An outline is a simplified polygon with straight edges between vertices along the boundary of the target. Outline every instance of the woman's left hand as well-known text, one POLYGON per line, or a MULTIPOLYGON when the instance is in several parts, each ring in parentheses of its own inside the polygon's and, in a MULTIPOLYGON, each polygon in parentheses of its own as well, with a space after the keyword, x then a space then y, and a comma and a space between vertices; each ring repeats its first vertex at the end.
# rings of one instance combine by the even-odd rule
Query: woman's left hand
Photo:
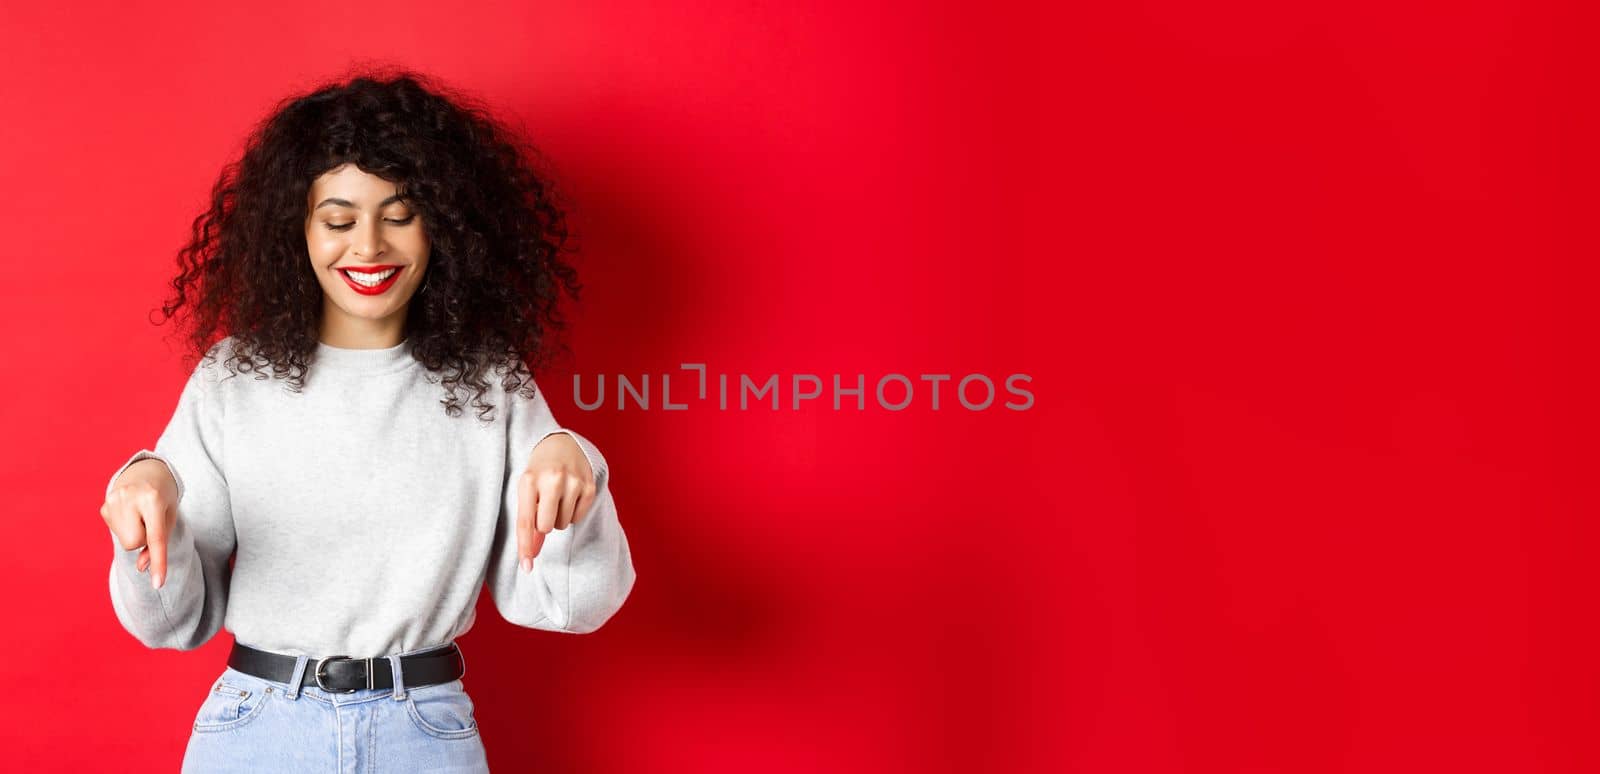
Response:
POLYGON ((583 520, 595 500, 596 490, 591 464, 577 443, 567 433, 549 434, 534 447, 526 468, 517 479, 517 534, 520 560, 524 572, 531 570, 532 560, 540 552, 546 536, 552 529, 564 529, 583 520))

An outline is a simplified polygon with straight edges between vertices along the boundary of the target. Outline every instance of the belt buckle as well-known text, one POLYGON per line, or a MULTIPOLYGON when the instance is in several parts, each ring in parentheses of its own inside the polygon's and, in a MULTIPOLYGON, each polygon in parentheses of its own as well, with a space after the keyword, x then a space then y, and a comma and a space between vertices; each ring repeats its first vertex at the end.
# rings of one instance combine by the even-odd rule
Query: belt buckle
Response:
POLYGON ((344 690, 335 690, 324 684, 323 679, 325 675, 324 668, 329 662, 341 660, 348 661, 366 661, 366 676, 367 688, 373 688, 372 658, 355 659, 346 655, 338 655, 319 660, 314 675, 316 685, 321 689, 330 693, 355 693, 360 687, 344 690))

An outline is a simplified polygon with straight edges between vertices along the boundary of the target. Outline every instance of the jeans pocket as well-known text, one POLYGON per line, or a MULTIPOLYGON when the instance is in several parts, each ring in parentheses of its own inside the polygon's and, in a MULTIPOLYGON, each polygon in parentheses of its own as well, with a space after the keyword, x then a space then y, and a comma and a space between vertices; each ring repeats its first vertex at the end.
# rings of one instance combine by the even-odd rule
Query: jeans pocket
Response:
POLYGON ((256 717, 269 702, 274 689, 270 684, 252 679, 228 669, 212 683, 209 691, 196 716, 194 727, 195 732, 209 732, 229 730, 244 725, 256 717))
POLYGON ((406 707, 414 725, 421 731, 431 736, 447 739, 462 739, 477 736, 479 731, 475 718, 473 702, 465 691, 461 679, 447 683, 425 686, 415 689, 407 689, 406 707))

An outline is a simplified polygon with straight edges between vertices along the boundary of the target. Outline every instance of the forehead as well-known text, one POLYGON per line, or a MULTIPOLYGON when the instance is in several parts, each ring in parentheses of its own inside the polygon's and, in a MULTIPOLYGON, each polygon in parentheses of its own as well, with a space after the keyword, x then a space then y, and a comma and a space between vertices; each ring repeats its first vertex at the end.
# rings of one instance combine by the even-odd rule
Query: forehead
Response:
POLYGON ((347 163, 324 173, 313 180, 308 192, 308 200, 314 204, 328 197, 346 200, 356 207, 375 206, 398 193, 396 184, 361 169, 353 163, 347 163))

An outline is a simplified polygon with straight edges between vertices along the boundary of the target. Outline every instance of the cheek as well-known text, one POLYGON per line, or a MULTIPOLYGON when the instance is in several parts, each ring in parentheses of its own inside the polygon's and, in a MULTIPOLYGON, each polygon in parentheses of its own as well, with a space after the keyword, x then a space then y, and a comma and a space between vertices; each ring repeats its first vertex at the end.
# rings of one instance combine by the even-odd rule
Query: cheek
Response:
POLYGON ((319 239, 313 236, 307 238, 307 247, 308 253, 313 263, 319 266, 334 263, 342 253, 342 249, 335 240, 319 239))

